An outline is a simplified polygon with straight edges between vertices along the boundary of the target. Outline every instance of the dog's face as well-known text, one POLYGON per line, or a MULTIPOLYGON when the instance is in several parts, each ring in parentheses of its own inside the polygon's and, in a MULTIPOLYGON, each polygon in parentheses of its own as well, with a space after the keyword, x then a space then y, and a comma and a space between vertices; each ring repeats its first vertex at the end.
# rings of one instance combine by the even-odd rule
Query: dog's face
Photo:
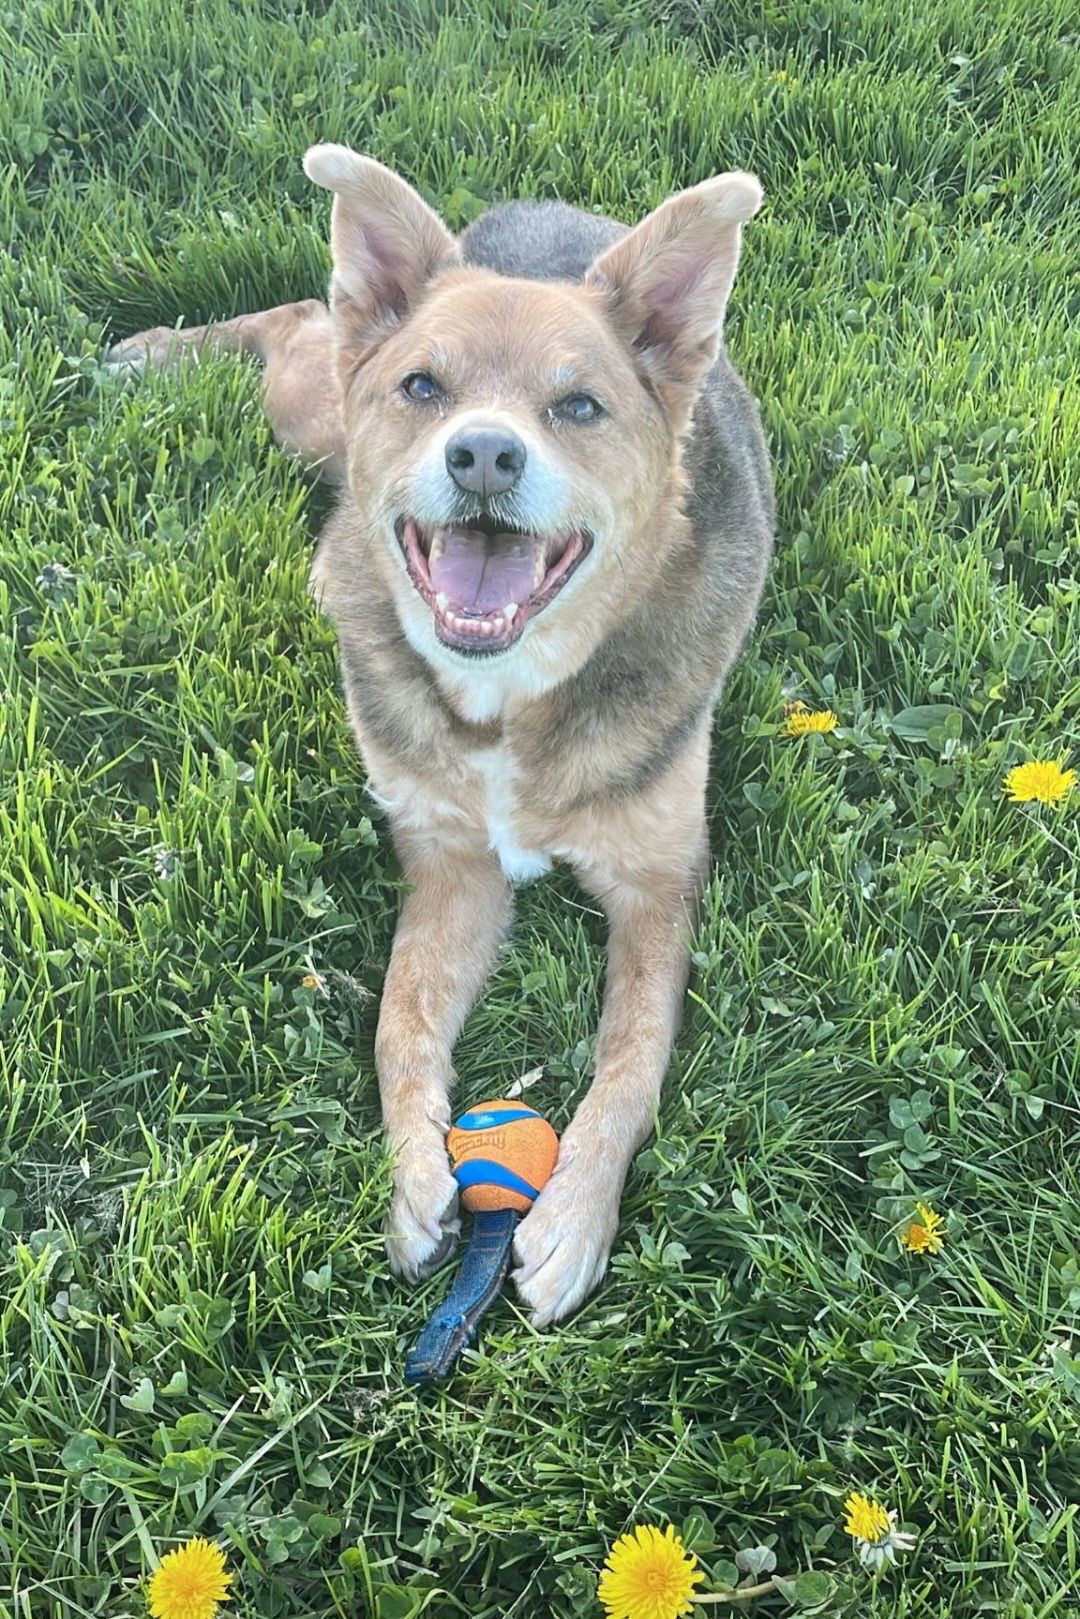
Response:
POLYGON ((674 199, 601 256, 582 285, 524 281, 458 265, 454 240, 414 191, 383 168, 340 147, 322 147, 307 154, 307 173, 335 191, 332 293, 347 430, 350 486, 375 549, 358 566, 376 566, 388 581, 411 640, 437 663, 499 658, 555 639, 564 661, 577 664, 656 574, 678 491, 678 446, 703 377, 717 353, 724 302, 735 270, 740 222, 758 207, 761 192, 750 176, 722 176, 674 199))
POLYGON ((489 272, 457 269, 440 276, 414 314, 352 376, 347 397, 351 485, 393 545, 442 645, 466 656, 504 654, 571 590, 601 599, 624 540, 637 530, 666 474, 672 446, 661 407, 643 386, 593 295, 574 287, 507 280, 489 272))

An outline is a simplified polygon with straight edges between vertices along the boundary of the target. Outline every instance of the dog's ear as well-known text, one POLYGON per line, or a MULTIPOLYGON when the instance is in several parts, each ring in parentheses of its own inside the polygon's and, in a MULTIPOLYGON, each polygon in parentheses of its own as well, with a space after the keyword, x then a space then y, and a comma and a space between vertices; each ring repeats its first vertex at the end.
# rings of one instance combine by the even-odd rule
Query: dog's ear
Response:
POLYGON ((308 178, 334 192, 331 226, 332 273, 330 301, 343 366, 351 371, 398 325, 416 303, 426 283, 440 269, 458 260, 457 243, 436 214, 405 181, 376 161, 335 143, 312 146, 303 159, 308 178))
POLYGON ((718 355, 726 303, 738 263, 742 224, 757 212, 762 202, 762 187, 753 175, 736 171, 714 177, 670 198, 593 262, 584 281, 602 295, 611 321, 639 358, 639 363, 673 415, 685 421, 702 380, 718 355))

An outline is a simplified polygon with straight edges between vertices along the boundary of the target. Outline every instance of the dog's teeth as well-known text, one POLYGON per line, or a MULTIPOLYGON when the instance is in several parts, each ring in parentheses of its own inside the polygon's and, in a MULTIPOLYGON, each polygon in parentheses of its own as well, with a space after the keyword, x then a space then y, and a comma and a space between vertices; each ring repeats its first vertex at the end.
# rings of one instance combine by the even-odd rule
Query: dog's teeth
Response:
POLYGON ((534 572, 534 588, 538 587, 542 582, 547 572, 546 552, 544 548, 540 548, 537 552, 535 561, 534 572))
POLYGON ((505 635, 512 623, 514 614, 519 611, 517 603, 508 604, 506 610, 497 612, 484 619, 468 618, 458 615, 450 609, 446 595, 441 592, 435 599, 444 624, 455 633, 468 636, 497 638, 505 635))
POLYGON ((439 559, 445 550, 445 540, 442 532, 437 532, 432 538, 428 553, 428 563, 439 559))
POLYGON ((448 596, 444 593, 438 593, 435 599, 437 607, 441 613, 445 613, 449 605, 448 596))

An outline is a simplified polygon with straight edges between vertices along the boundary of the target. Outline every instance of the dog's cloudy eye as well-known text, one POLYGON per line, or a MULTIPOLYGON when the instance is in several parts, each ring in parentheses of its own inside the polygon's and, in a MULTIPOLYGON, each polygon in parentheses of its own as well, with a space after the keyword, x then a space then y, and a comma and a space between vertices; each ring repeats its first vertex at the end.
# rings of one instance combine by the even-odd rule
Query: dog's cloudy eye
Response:
POLYGON ((581 393, 568 396, 559 402, 554 409, 554 414, 562 419, 578 423, 588 422, 596 418, 601 412, 602 408, 596 400, 587 394, 581 393))
POLYGON ((409 398, 417 402, 428 402, 438 397, 440 390, 438 385, 430 375, 422 372, 408 374, 401 384, 401 391, 409 398))

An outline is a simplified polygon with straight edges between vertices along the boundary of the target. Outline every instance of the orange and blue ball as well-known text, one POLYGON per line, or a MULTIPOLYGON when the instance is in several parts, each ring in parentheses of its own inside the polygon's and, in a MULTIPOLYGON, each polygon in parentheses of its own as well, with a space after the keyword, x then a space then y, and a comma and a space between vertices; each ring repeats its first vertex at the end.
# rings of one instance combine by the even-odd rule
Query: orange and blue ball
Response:
POLYGON ((462 1204, 471 1212, 512 1210, 521 1215, 527 1211, 552 1174, 558 1154, 558 1138, 552 1126, 533 1109, 518 1101, 499 1099, 474 1106, 458 1118, 446 1136, 453 1174, 460 1188, 462 1204))

